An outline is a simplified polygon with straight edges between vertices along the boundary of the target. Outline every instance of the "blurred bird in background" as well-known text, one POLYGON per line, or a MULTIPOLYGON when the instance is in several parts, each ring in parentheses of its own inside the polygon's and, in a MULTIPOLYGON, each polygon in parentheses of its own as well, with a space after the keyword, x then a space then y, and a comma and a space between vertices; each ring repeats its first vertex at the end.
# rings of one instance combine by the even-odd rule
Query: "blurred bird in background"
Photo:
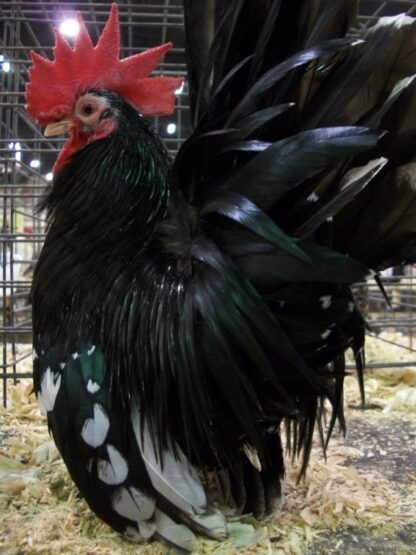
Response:
POLYGON ((259 520, 272 516, 281 503, 284 474, 281 433, 285 427, 291 452, 302 458, 305 472, 315 428, 319 430, 325 448, 337 419, 344 430, 343 406, 344 351, 353 349, 362 388, 365 322, 355 306, 350 286, 387 267, 416 261, 415 88, 415 21, 405 15, 382 19, 360 39, 346 35, 357 11, 354 0, 234 0, 184 1, 188 71, 193 131, 173 161, 144 116, 171 114, 181 78, 149 76, 172 45, 166 44, 120 61, 117 9, 115 4, 98 44, 94 47, 80 15, 81 30, 73 49, 57 31, 53 62, 34 53, 26 97, 28 114, 45 128, 45 136, 70 133, 55 165, 53 182, 43 205, 48 214, 49 228, 33 279, 34 382, 38 400, 47 417, 51 433, 73 479, 93 511, 116 530, 140 541, 156 537, 190 552, 197 532, 219 540, 227 538, 227 516, 253 513, 259 520), (333 406, 328 428, 323 427, 324 400, 333 406))

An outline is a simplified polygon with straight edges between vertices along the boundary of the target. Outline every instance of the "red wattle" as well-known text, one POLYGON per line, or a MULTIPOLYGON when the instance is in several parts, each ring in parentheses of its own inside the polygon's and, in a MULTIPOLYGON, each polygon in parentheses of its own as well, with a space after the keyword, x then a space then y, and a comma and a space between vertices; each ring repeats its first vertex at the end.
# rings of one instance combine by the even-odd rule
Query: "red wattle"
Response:
POLYGON ((95 141, 106 137, 113 133, 116 127, 116 122, 113 120, 107 119, 100 122, 96 127, 94 132, 90 133, 85 133, 80 131, 75 127, 71 129, 70 136, 64 145, 52 169, 52 172, 55 176, 59 170, 68 163, 71 156, 89 144, 95 141))

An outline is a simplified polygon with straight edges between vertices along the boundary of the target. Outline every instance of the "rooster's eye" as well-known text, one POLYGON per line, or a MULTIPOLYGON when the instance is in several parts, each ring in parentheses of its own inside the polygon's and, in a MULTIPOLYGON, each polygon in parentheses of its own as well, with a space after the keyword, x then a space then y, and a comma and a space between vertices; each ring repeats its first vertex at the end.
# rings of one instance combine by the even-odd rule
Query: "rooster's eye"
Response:
POLYGON ((91 115, 94 111, 95 108, 94 107, 92 104, 87 104, 83 106, 82 109, 83 114, 87 115, 91 115))

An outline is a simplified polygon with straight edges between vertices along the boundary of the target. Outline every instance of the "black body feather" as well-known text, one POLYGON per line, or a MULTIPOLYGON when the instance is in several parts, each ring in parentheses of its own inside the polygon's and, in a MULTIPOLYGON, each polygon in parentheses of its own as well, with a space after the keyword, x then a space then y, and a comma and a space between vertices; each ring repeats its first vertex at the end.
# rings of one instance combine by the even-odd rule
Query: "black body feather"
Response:
MULTIPOLYGON (((415 63, 397 43, 414 37, 415 24, 410 20, 390 20, 369 33, 365 43, 343 37, 355 11, 355 2, 336 0, 282 2, 278 0, 185 3, 192 109, 195 129, 172 163, 158 138, 131 106, 112 93, 99 90, 119 112, 117 132, 78 151, 56 177, 45 203, 50 218, 49 232, 35 274, 33 287, 35 362, 35 389, 42 395, 46 374, 57 391, 48 415, 52 433, 75 481, 94 510, 117 530, 131 530, 135 520, 114 509, 122 486, 99 481, 106 463, 115 466, 107 442, 117 448, 128 468, 128 488, 137 488, 154 503, 135 529, 142 539, 155 534, 188 549, 188 535, 170 537, 159 511, 200 532, 223 538, 226 525, 201 521, 155 486, 130 415, 139 407, 141 435, 148 429, 162 467, 165 454, 172 452, 184 469, 182 455, 204 472, 216 475, 223 504, 262 517, 273 512, 279 500, 284 469, 279 430, 285 421, 292 453, 303 456, 302 473, 306 469, 316 422, 322 433, 323 401, 328 398, 333 408, 327 438, 338 419, 343 429, 342 396, 346 349, 353 348, 360 377, 363 370, 364 322, 353 301, 350 285, 367 277, 371 269, 415 260, 414 188, 414 144, 396 154, 395 145, 411 132, 392 118, 397 105, 409 109, 414 86, 411 78, 395 89, 396 81, 413 75, 415 63), (86 448, 80 434, 96 403, 105 408, 110 424, 105 445, 86 448), (394 62, 388 48, 398 46, 394 62)), ((209 503, 196 503, 198 513, 219 518, 209 503)))

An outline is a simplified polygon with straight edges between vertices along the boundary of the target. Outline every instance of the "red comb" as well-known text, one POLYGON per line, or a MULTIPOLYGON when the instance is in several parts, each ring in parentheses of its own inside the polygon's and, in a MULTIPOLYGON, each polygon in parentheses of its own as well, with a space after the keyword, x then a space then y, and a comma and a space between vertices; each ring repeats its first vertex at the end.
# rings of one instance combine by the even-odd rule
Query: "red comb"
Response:
POLYGON ((156 68, 164 54, 172 47, 171 42, 121 60, 119 59, 120 47, 120 37, 117 5, 113 3, 109 18, 96 46, 94 47, 81 15, 77 14, 80 30, 75 42, 74 49, 64 39, 59 30, 55 30, 56 38, 53 62, 31 51, 32 65, 29 71, 30 80, 26 88, 27 111, 32 118, 44 125, 71 114, 76 96, 91 88, 111 90, 135 106, 140 113, 150 116, 171 114, 174 110, 175 92, 181 85, 184 79, 171 77, 147 77, 156 68))

